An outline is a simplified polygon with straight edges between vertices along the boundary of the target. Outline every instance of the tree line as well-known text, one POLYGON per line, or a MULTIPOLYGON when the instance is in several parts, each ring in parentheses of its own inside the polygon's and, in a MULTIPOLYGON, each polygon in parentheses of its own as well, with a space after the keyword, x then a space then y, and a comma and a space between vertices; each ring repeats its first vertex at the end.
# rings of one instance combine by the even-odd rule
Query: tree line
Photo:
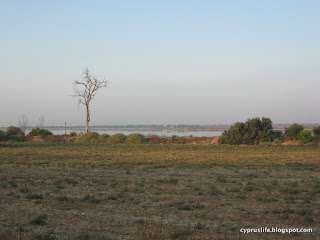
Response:
MULTIPOLYGON (((314 141, 320 138, 320 126, 314 128, 313 133, 299 124, 293 124, 283 132, 277 130, 273 130, 272 125, 272 121, 268 118, 253 118, 248 120, 245 122, 237 122, 231 126, 228 130, 224 131, 217 142, 221 144, 238 145, 257 145, 266 142, 272 142, 279 143, 290 140, 295 140, 304 143, 316 142, 314 141)), ((96 132, 90 132, 78 134, 76 132, 72 132, 68 135, 61 135, 63 136, 54 135, 46 129, 40 128, 38 127, 33 129, 26 135, 20 127, 11 126, 4 131, 0 130, 0 142, 7 141, 21 142, 29 140, 36 136, 45 139, 49 138, 52 142, 63 140, 68 136, 74 138, 75 143, 107 143, 114 144, 118 143, 141 144, 145 143, 172 144, 179 144, 192 143, 188 137, 180 137, 175 135, 170 138, 156 136, 146 137, 141 134, 134 133, 127 136, 120 133, 115 134, 111 136, 107 134, 99 134, 96 132)))

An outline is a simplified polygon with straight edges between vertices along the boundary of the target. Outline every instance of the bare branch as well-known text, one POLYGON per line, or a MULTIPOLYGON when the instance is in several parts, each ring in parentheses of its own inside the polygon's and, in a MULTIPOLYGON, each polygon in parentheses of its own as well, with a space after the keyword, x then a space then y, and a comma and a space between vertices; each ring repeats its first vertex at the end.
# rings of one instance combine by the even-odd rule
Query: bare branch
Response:
POLYGON ((43 115, 39 117, 38 121, 38 125, 37 126, 42 129, 44 127, 44 123, 45 119, 44 115, 43 115))
POLYGON ((23 114, 22 114, 19 120, 19 124, 20 128, 23 132, 25 135, 25 132, 28 126, 28 122, 29 122, 27 117, 23 114))

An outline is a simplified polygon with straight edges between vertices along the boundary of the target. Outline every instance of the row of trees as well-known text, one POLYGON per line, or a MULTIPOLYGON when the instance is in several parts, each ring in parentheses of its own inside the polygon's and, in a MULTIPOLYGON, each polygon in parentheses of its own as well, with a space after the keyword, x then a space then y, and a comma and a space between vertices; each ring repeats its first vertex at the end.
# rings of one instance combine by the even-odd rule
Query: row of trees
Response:
MULTIPOLYGON (((146 139, 142 134, 134 133, 127 136, 123 134, 119 133, 115 134, 111 136, 108 134, 102 134, 100 135, 96 132, 89 132, 79 135, 76 139, 76 143, 109 143, 116 144, 120 143, 135 144, 141 144, 146 143, 146 139)), ((26 141, 28 137, 37 136, 46 137, 54 134, 46 129, 40 128, 33 128, 26 136, 21 128, 15 126, 11 126, 4 131, 0 130, 0 141, 10 141, 19 142, 26 141)), ((74 131, 69 134, 74 137, 78 135, 74 131)))
POLYGON ((231 126, 228 130, 224 131, 219 139, 219 143, 224 144, 238 145, 242 144, 247 145, 256 145, 262 142, 266 142, 283 141, 284 139, 293 140, 299 140, 305 143, 315 141, 315 136, 320 136, 320 125, 314 129, 314 136, 310 130, 306 129, 300 124, 295 124, 291 125, 288 129, 286 129, 284 135, 281 131, 273 130, 272 127, 272 123, 271 119, 263 117, 262 119, 256 118, 249 119, 245 122, 238 122, 231 126))
MULTIPOLYGON (((304 143, 307 143, 315 141, 316 137, 320 138, 320 126, 313 129, 314 135, 310 130, 306 129, 300 124, 294 124, 285 130, 284 135, 281 131, 273 130, 272 127, 272 121, 268 118, 254 118, 252 119, 248 119, 245 123, 238 122, 233 125, 219 137, 219 144, 225 144, 238 145, 242 144, 247 145, 256 145, 262 142, 281 142, 285 140, 298 140, 304 143)), ((141 144, 146 142, 146 138, 141 134, 134 133, 127 136, 121 133, 115 134, 111 136, 107 134, 99 134, 95 132, 88 132, 77 136, 76 132, 71 132, 69 137, 76 137, 76 143, 118 143, 141 144)), ((52 142, 64 136, 50 136, 52 133, 45 129, 39 128, 35 128, 30 131, 26 137, 21 128, 12 126, 13 127, 8 127, 6 131, 0 131, 0 141, 21 141, 30 140, 32 139, 27 137, 40 136, 45 139, 48 135, 52 142)), ((184 143, 188 142, 185 138, 181 138, 177 136, 172 136, 169 141, 164 141, 164 139, 156 138, 148 138, 148 142, 159 143, 184 143)))

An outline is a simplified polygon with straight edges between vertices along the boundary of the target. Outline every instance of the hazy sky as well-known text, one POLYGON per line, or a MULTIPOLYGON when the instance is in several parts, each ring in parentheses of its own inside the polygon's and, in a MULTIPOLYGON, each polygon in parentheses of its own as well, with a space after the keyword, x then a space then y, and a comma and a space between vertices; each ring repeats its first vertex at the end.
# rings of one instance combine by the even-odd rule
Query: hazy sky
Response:
POLYGON ((20 115, 25 114, 29 119, 30 124, 36 124, 41 115, 45 115, 45 124, 85 124, 84 106, 78 108, 77 99, 73 97, 73 82, 82 78, 83 68, 87 66, 94 75, 105 77, 110 81, 109 87, 98 92, 91 106, 91 124, 207 124, 232 123, 254 117, 270 117, 274 123, 297 122, 320 122, 319 104, 320 100, 320 0, 287 0, 243 1, 239 0, 203 1, 172 0, 146 1, 70 1, 31 1, 0 0, 0 126, 17 123, 20 115))

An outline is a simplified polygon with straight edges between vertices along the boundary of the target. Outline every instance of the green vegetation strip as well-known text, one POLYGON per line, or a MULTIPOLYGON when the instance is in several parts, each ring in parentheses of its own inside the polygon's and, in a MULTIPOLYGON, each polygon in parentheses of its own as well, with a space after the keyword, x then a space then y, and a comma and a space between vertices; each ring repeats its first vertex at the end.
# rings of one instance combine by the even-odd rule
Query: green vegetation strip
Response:
POLYGON ((85 144, 63 143, 35 143, 26 142, 22 143, 0 143, 0 158, 1 164, 34 165, 63 165, 74 166, 89 165, 93 167, 118 167, 135 166, 158 167, 203 167, 222 166, 226 167, 239 166, 284 166, 295 169, 302 169, 315 170, 319 169, 320 159, 320 149, 318 145, 306 146, 239 146, 217 145, 147 145, 143 144, 139 145, 113 144, 85 144))

